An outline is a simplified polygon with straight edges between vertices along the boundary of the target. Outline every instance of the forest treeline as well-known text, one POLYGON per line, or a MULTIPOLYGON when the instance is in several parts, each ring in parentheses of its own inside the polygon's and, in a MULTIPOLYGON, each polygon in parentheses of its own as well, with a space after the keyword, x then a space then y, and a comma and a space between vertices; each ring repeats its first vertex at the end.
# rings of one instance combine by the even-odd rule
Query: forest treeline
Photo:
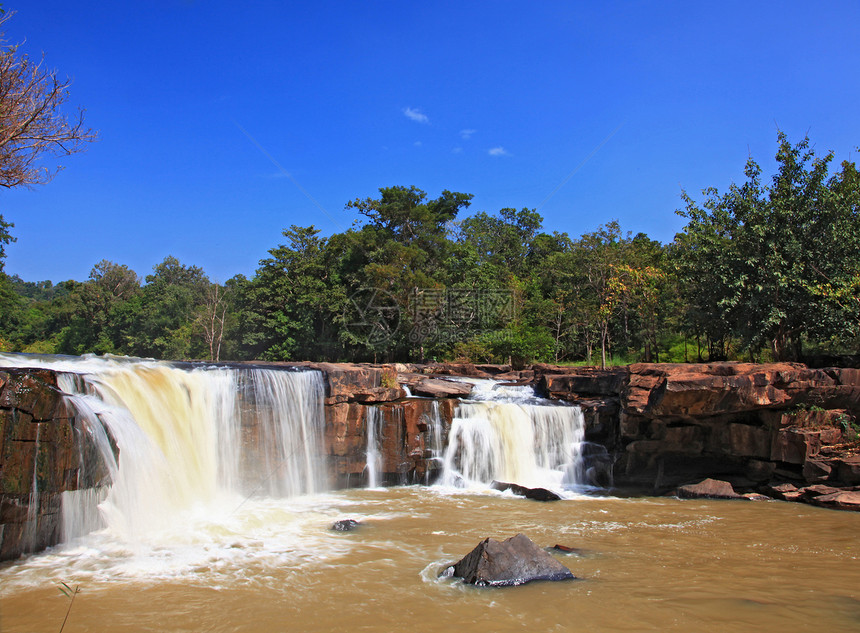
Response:
POLYGON ((420 361, 462 359, 478 362, 568 362, 695 361, 740 358, 756 360, 801 359, 806 353, 856 353, 860 323, 860 179, 852 161, 832 169, 833 155, 816 156, 807 138, 794 145, 779 134, 776 173, 766 182, 756 161, 748 160, 744 182, 725 191, 705 190, 702 202, 683 194, 685 228, 668 244, 625 232, 615 220, 579 237, 542 230, 542 217, 534 210, 509 208, 462 217, 473 196, 446 190, 433 200, 415 186, 380 188, 378 197, 352 200, 346 206, 359 220, 350 230, 324 237, 312 226, 293 226, 283 231, 283 242, 270 250, 250 279, 241 274, 217 284, 201 269, 168 256, 143 279, 124 264, 98 261, 86 281, 29 282, 3 272, 2 246, 11 239, 9 223, 0 224, 0 350, 66 354, 105 353, 172 359, 244 360, 420 361))

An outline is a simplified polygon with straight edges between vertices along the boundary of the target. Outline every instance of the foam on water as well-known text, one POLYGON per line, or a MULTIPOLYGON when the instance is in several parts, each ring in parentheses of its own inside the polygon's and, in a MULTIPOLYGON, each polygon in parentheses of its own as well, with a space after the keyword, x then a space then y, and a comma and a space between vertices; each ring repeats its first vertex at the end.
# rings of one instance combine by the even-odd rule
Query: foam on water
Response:
POLYGON ((88 534, 34 556, 23 559, 4 572, 3 593, 51 582, 61 583, 73 578, 76 583, 90 585, 129 581, 153 583, 169 581, 198 582, 210 585, 263 582, 268 573, 289 568, 298 569, 311 562, 315 564, 340 557, 349 547, 327 528, 348 504, 332 495, 313 495, 291 499, 268 498, 244 500, 239 496, 221 498, 218 504, 189 508, 170 526, 141 536, 133 541, 108 528, 88 534), (237 578, 237 571, 248 574, 246 578, 237 578))

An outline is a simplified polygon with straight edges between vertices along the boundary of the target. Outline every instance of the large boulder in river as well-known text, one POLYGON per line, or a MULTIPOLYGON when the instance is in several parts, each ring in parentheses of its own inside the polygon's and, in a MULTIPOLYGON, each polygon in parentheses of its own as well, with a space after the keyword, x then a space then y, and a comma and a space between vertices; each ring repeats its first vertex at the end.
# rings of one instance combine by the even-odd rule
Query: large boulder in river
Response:
POLYGON ((513 494, 525 497, 534 500, 547 502, 561 500, 564 498, 552 491, 544 488, 531 488, 512 483, 493 481, 491 485, 492 488, 499 491, 506 491, 510 490, 513 494))
POLYGON ((570 570, 548 553, 537 546, 525 534, 519 534, 501 542, 488 537, 473 550, 453 566, 453 576, 462 578, 465 583, 481 586, 506 586, 519 585, 538 580, 548 580, 552 581, 576 579, 570 570))

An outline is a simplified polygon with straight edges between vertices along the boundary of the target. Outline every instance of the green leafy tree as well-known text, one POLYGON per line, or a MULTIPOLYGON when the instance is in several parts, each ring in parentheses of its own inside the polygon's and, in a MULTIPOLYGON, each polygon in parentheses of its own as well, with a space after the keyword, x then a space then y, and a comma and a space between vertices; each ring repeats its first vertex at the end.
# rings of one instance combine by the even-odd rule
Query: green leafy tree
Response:
POLYGON ((325 358, 336 351, 331 348, 336 344, 335 328, 344 300, 344 289, 332 280, 332 269, 327 262, 326 239, 319 236, 319 230, 313 227, 294 226, 282 232, 288 243, 269 250, 270 257, 262 260, 252 283, 246 292, 252 308, 249 314, 249 329, 246 341, 257 356, 270 360, 325 358))
POLYGON ((844 306, 825 290, 828 282, 842 287, 860 267, 860 236, 858 232, 857 177, 853 164, 843 164, 842 171, 831 177, 828 172, 833 153, 817 158, 807 137, 793 146, 781 132, 777 154, 778 169, 769 186, 761 184, 761 169, 751 157, 745 169, 746 183, 731 186, 722 196, 714 189, 705 190, 706 200, 701 207, 685 193, 686 210, 678 212, 689 221, 683 233, 676 238, 673 251, 696 319, 718 321, 713 337, 732 333, 753 353, 766 346, 776 359, 800 359, 804 339, 811 335, 821 337, 844 330, 844 306))
POLYGON ((16 240, 9 231, 15 226, 12 223, 5 221, 3 215, 0 213, 0 275, 4 275, 4 269, 6 254, 5 246, 16 240))
POLYGON ((458 213, 469 205, 472 195, 444 190, 438 198, 428 200, 426 193, 414 187, 388 187, 380 189, 380 198, 353 201, 347 204, 347 210, 354 210, 369 219, 360 229, 351 231, 334 245, 340 254, 339 261, 351 265, 341 269, 348 297, 357 308, 367 308, 365 294, 369 289, 376 292, 370 299, 380 303, 378 311, 382 333, 390 332, 390 336, 366 337, 362 331, 345 327, 341 334, 347 346, 362 357, 370 360, 408 358, 415 353, 420 359, 426 353, 425 340, 415 340, 414 334, 423 325, 414 321, 413 299, 425 290, 445 288, 449 275, 449 258, 454 250, 449 236, 458 213), (385 305, 386 301, 392 304, 389 310, 385 305))
POLYGON ((116 312, 119 305, 131 299, 140 291, 140 280, 137 274, 126 266, 103 260, 95 265, 91 271, 87 282, 79 284, 74 282, 73 288, 62 304, 54 307, 66 313, 66 317, 61 319, 65 324, 58 336, 56 347, 59 352, 72 354, 95 353, 120 353, 123 347, 116 341, 114 328, 116 312))
POLYGON ((511 283, 513 277, 524 278, 531 274, 528 266, 534 240, 544 220, 535 210, 525 209, 518 211, 511 208, 506 208, 499 211, 498 215, 490 215, 485 212, 478 213, 462 221, 459 227, 459 240, 474 249, 475 256, 472 263, 482 270, 496 283, 503 284, 511 283))
POLYGON ((125 301, 115 312, 115 325, 116 337, 122 340, 122 349, 135 356, 175 359, 201 358, 207 355, 207 349, 201 337, 195 335, 195 324, 201 308, 205 302, 205 294, 210 282, 202 269, 196 266, 185 266, 174 256, 167 256, 162 262, 154 267, 140 293, 125 301))

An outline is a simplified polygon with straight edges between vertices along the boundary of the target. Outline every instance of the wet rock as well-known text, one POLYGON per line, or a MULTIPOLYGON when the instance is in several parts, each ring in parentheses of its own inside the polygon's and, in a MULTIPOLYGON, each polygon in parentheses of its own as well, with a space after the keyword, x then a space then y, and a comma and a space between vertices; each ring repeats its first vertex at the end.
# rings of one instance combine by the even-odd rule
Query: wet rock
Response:
POLYGON ((685 485, 678 487, 675 493, 679 498, 689 498, 736 499, 744 498, 735 492, 730 482, 718 480, 708 478, 696 484, 685 485))
POLYGON ((573 395, 577 397, 588 396, 613 396, 619 394, 627 377, 627 370, 623 368, 602 370, 591 368, 568 368, 564 374, 556 373, 562 369, 549 366, 539 368, 545 371, 539 378, 538 387, 552 398, 568 399, 573 395))
POLYGON ((831 495, 843 491, 839 488, 822 484, 817 484, 802 488, 800 491, 802 494, 802 500, 811 501, 820 496, 831 495))
POLYGON ((347 532, 354 531, 361 525, 360 521, 353 519, 343 519, 337 521, 331 526, 331 530, 341 532, 347 532))
POLYGON ((530 488, 512 483, 493 481, 491 487, 496 490, 503 491, 509 490, 515 494, 526 498, 545 502, 563 500, 561 496, 556 493, 544 488, 530 488))
POLYGON ((549 552, 555 552, 560 553, 566 555, 570 555, 582 557, 586 556, 588 552, 582 548, 572 547, 560 544, 555 544, 555 545, 545 549, 549 552))
POLYGON ((453 566, 452 575, 463 579, 465 583, 480 586, 508 586, 519 585, 538 580, 558 581, 576 579, 572 572, 548 553, 537 546, 525 534, 519 534, 501 542, 488 537, 473 550, 453 566))
POLYGON ((860 511, 860 491, 845 490, 818 496, 811 499, 811 503, 828 508, 855 511, 860 511))
POLYGON ((771 460, 795 464, 802 464, 808 459, 817 455, 820 449, 820 431, 800 428, 781 429, 774 438, 771 451, 771 460))
POLYGON ((741 456, 768 459, 771 454, 771 436, 767 429, 751 425, 734 423, 728 425, 728 444, 727 449, 730 454, 741 456))
POLYGON ((755 482, 765 482, 770 480, 774 473, 775 469, 775 465, 771 462, 759 460, 750 460, 747 465, 744 471, 744 475, 751 480, 755 482))
POLYGON ((789 501, 796 501, 804 494, 797 487, 790 483, 785 483, 776 485, 766 486, 761 489, 766 494, 774 498, 789 501))
POLYGON ((491 378, 500 373, 504 373, 508 372, 512 369, 510 365, 476 365, 469 363, 439 363, 428 366, 429 372, 438 375, 447 375, 462 376, 487 379, 491 378))
POLYGON ((630 376, 624 392, 623 408, 628 412, 652 417, 687 416, 701 417, 769 408, 786 408, 803 401, 811 390, 815 390, 826 408, 853 407, 860 397, 857 374, 841 370, 814 370, 797 363, 758 364, 726 362, 703 364, 635 364, 628 367, 630 376))
POLYGON ((397 384, 397 376, 393 367, 385 366, 367 366, 348 363, 303 363, 292 364, 296 366, 306 367, 322 371, 326 387, 325 404, 329 405, 350 402, 371 403, 393 401, 404 397, 405 393, 397 384))
POLYGON ((746 499, 753 501, 768 501, 772 499, 765 495, 753 492, 749 492, 751 493, 746 493, 740 496, 746 499))

